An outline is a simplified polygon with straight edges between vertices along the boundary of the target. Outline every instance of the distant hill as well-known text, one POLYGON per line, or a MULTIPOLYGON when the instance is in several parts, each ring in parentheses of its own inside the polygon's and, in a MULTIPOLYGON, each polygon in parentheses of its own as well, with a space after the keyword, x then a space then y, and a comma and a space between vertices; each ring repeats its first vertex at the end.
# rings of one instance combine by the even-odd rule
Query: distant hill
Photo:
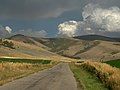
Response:
POLYGON ((44 48, 45 49, 49 49, 49 48, 42 44, 41 43, 40 41, 43 41, 41 39, 43 38, 39 38, 27 36, 21 34, 17 34, 17 35, 12 36, 9 38, 8 39, 16 41, 25 43, 38 46, 44 48))
POLYGON ((22 42, 23 43, 28 44, 42 48, 49 52, 55 53, 66 57, 81 59, 100 60, 106 60, 119 59, 120 57, 120 42, 118 42, 120 39, 118 38, 112 38, 103 36, 95 35, 90 35, 80 36, 72 38, 39 38, 26 36, 18 34, 18 35, 13 36, 8 39, 13 40, 14 40, 18 42, 22 42))
POLYGON ((85 36, 81 36, 73 37, 77 39, 87 40, 91 41, 96 40, 108 41, 117 42, 115 41, 119 42, 118 41, 120 42, 120 38, 115 38, 109 37, 98 35, 83 35, 85 36))
POLYGON ((11 36, 9 39, 22 42, 31 44, 35 44, 34 40, 28 36, 27 36, 20 34, 16 34, 18 35, 11 36))

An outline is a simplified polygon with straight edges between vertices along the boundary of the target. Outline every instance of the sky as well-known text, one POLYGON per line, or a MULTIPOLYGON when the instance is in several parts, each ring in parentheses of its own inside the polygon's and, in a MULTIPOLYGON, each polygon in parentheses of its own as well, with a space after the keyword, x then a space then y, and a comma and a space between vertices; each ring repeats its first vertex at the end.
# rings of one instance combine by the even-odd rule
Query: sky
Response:
POLYGON ((114 37, 120 37, 120 0, 0 0, 0 37, 7 37, 11 35, 18 34, 22 34, 35 37, 55 37, 59 36, 63 37, 64 36, 71 37, 85 35, 90 34, 94 34, 107 36, 114 37))

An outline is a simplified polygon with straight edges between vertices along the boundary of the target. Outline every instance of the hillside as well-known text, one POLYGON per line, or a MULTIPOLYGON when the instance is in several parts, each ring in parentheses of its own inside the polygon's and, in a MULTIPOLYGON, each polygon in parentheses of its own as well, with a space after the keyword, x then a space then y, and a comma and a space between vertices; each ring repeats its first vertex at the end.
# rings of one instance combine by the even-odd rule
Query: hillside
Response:
POLYGON ((77 39, 71 38, 31 38, 38 42, 48 47, 49 47, 49 51, 59 54, 63 56, 74 58, 80 58, 78 57, 74 57, 76 54, 84 52, 93 47, 97 45, 98 43, 99 45, 99 41, 89 41, 77 39))
POLYGON ((97 41, 89 41, 77 39, 71 38, 38 38, 26 36, 18 34, 18 35, 13 36, 9 38, 9 39, 20 42, 27 44, 28 44, 41 47, 45 49, 51 51, 49 52, 53 52, 67 57, 75 58, 77 57, 73 57, 77 54, 83 52, 90 48, 94 47, 96 45, 100 43, 97 41))
POLYGON ((16 35, 12 37, 9 39, 13 40, 24 43, 24 44, 28 44, 33 46, 40 47, 43 49, 44 49, 48 52, 52 52, 66 57, 82 59, 101 60, 106 60, 119 59, 120 57, 120 42, 117 41, 120 39, 116 39, 103 36, 93 35, 92 36, 90 35, 83 36, 71 38, 40 38, 30 37, 22 35, 16 35))
POLYGON ((30 44, 17 41, 5 39, 8 41, 12 42, 14 45, 14 49, 8 47, 2 46, 0 48, 0 58, 5 58, 9 57, 14 58, 28 58, 39 59, 54 60, 64 60, 68 59, 61 56, 51 52, 44 48, 36 45, 31 44, 33 45, 30 44))
POLYGON ((100 44, 99 44, 96 46, 92 48, 87 51, 80 54, 77 54, 76 57, 79 57, 83 59, 99 60, 110 60, 119 59, 120 57, 120 42, 115 42, 101 41, 100 44))
POLYGON ((9 38, 8 39, 16 41, 25 43, 38 46, 46 49, 50 49, 49 48, 35 40, 33 39, 35 38, 27 36, 20 34, 16 34, 18 35, 15 35, 9 38))

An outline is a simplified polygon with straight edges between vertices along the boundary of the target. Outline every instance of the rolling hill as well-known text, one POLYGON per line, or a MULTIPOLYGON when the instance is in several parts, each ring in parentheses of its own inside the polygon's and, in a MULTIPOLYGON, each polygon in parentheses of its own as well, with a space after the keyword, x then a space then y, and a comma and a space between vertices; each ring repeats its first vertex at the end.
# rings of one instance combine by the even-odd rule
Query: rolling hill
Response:
POLYGON ((13 40, 26 43, 33 45, 37 45, 41 44, 39 45, 46 47, 46 49, 52 52, 68 57, 74 57, 75 59, 74 55, 77 55, 75 54, 80 53, 86 51, 86 50, 91 48, 96 45, 100 43, 97 41, 89 41, 83 40, 72 38, 40 38, 30 37, 22 35, 16 35, 14 36, 13 36, 9 39, 13 40), (40 44, 35 44, 38 43, 40 44))
MULTIPOLYGON (((40 59, 53 60, 57 60, 57 61, 62 60, 66 60, 69 59, 64 57, 54 53, 47 50, 46 46, 42 45, 43 44, 36 45, 36 43, 34 44, 29 43, 25 43, 21 41, 17 41, 18 39, 16 40, 11 40, 5 39, 5 40, 13 43, 14 45, 14 49, 7 47, 6 47, 2 45, 0 45, 0 58, 20 58, 35 59, 40 59)), ((28 36, 24 36, 26 37, 28 36)), ((19 39, 20 40, 22 38, 19 39)), ((25 39, 27 38, 23 38, 25 39)))
POLYGON ((110 60, 119 59, 120 57, 120 43, 119 42, 115 42, 101 41, 100 44, 99 44, 96 46, 88 50, 87 51, 80 54, 77 54, 76 57, 81 57, 81 59, 97 60, 110 60))
MULTIPOLYGON (((98 60, 106 60, 119 59, 120 57, 120 45, 119 38, 112 38, 103 36, 95 35, 88 35, 82 36, 71 38, 42 38, 30 37, 18 34, 18 35, 13 36, 8 39, 15 41, 13 42, 22 43, 32 46, 30 47, 35 47, 44 49, 45 51, 54 54, 52 53, 59 55, 57 54, 67 57, 81 59, 98 60)), ((38 52, 33 50, 32 49, 31 53, 34 52, 38 52)), ((35 55, 39 55, 44 53, 37 53, 39 54, 35 54, 35 55)), ((25 48, 26 49, 25 47, 23 50, 23 52, 25 48)), ((21 46, 24 47, 24 46, 25 45, 21 46)), ((21 50, 21 49, 22 48, 18 49, 21 50)), ((28 51, 30 50, 25 50, 28 51)))

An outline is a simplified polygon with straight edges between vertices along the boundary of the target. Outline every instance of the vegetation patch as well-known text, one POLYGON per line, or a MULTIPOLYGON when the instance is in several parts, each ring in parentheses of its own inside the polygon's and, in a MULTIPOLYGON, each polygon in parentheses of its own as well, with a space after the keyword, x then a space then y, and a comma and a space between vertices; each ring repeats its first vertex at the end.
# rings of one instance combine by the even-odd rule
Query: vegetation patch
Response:
POLYGON ((119 51, 113 51, 109 53, 113 55, 119 53, 119 51))
POLYGON ((104 62, 114 67, 120 68, 120 59, 116 60, 112 60, 104 62))
POLYGON ((80 90, 81 90, 81 86, 83 89, 84 90, 108 90, 100 81, 99 79, 94 76, 86 70, 79 65, 75 65, 73 62, 71 65, 70 63, 70 67, 72 71, 73 72, 76 79, 78 83, 78 90, 80 87, 80 90))
POLYGON ((15 49, 14 44, 12 41, 4 40, 5 39, 0 39, 0 46, 9 47, 7 48, 15 49))
POLYGON ((45 60, 33 59, 18 59, 6 58, 0 58, 0 62, 7 62, 20 63, 26 63, 37 64, 35 63, 42 64, 48 64, 52 61, 50 60, 45 60))
POLYGON ((104 84, 111 90, 120 90, 120 69, 116 68, 104 63, 94 62, 87 61, 85 62, 81 65, 82 67, 90 72, 98 77, 103 83, 104 84))

